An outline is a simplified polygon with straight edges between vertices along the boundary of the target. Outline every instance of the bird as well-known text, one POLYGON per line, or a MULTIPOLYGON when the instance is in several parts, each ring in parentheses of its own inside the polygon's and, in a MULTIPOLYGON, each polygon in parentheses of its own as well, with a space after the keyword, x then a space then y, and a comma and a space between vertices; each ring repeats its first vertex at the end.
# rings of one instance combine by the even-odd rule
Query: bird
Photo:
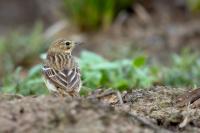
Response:
POLYGON ((42 73, 44 81, 50 93, 56 96, 64 97, 68 96, 73 97, 79 97, 79 92, 82 86, 80 69, 78 64, 74 57, 71 54, 73 50, 77 45, 82 44, 79 42, 71 41, 64 39, 58 39, 51 44, 47 52, 47 56, 45 60, 44 61, 42 69, 42 73))

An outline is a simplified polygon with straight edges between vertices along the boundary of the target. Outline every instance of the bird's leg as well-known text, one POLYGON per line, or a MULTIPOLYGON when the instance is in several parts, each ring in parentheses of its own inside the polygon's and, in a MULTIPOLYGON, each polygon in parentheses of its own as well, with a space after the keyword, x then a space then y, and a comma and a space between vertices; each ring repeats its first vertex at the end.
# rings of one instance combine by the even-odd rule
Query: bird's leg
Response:
POLYGON ((60 96, 58 92, 53 92, 52 91, 51 96, 55 97, 59 97, 60 96))
POLYGON ((71 91, 73 92, 68 92, 68 96, 69 95, 73 98, 80 98, 80 94, 77 92, 71 91))

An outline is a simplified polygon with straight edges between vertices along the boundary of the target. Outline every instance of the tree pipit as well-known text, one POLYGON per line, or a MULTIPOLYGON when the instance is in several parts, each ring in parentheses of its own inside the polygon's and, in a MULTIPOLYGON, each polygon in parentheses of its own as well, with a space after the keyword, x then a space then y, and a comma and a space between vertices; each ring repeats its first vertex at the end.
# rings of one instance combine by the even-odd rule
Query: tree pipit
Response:
POLYGON ((60 39, 56 41, 49 47, 46 60, 45 59, 44 65, 42 69, 42 71, 45 83, 49 91, 57 96, 63 96, 61 97, 69 96, 76 97, 74 96, 79 96, 79 92, 81 87, 81 77, 80 70, 78 64, 75 60, 75 59, 71 54, 72 50, 74 49, 76 45, 81 44, 76 42, 63 39, 60 39))

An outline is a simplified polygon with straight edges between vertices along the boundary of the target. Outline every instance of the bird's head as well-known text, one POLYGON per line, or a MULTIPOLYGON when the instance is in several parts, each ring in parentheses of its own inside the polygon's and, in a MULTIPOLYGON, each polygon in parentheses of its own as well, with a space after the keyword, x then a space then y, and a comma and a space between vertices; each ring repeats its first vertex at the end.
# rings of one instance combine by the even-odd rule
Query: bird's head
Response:
POLYGON ((71 41, 63 39, 58 39, 60 40, 57 40, 54 42, 53 43, 50 47, 49 50, 51 52, 67 53, 66 54, 68 53, 71 54, 72 50, 76 47, 74 46, 81 44, 80 42, 71 41))

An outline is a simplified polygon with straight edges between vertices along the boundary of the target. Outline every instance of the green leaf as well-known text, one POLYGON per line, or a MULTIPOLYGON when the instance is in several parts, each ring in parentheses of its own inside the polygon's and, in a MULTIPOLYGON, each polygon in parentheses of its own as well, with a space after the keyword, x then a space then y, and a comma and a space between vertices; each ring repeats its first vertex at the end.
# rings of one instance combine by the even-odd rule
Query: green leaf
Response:
POLYGON ((12 85, 8 85, 10 86, 3 86, 1 89, 2 92, 5 93, 14 93, 12 94, 16 93, 16 89, 14 88, 17 86, 12 85))
POLYGON ((140 68, 144 66, 146 62, 146 57, 144 56, 140 56, 136 57, 133 61, 133 65, 132 63, 133 67, 140 68))
POLYGON ((41 65, 37 65, 33 67, 29 70, 28 75, 28 77, 32 77, 35 76, 41 72, 42 65, 41 67, 41 65))
POLYGON ((114 63, 108 62, 102 62, 104 63, 94 64, 92 68, 95 70, 105 70, 116 69, 120 66, 119 65, 113 62, 114 63))
POLYGON ((92 71, 94 72, 90 72, 84 73, 83 77, 84 76, 83 82, 84 82, 86 86, 91 87, 96 87, 100 85, 100 82, 102 77, 102 73, 98 71, 92 71))
POLYGON ((80 62, 87 63, 95 63, 93 64, 97 63, 101 63, 105 61, 105 59, 98 55, 94 53, 87 51, 83 51, 80 56, 81 59, 80 62))

